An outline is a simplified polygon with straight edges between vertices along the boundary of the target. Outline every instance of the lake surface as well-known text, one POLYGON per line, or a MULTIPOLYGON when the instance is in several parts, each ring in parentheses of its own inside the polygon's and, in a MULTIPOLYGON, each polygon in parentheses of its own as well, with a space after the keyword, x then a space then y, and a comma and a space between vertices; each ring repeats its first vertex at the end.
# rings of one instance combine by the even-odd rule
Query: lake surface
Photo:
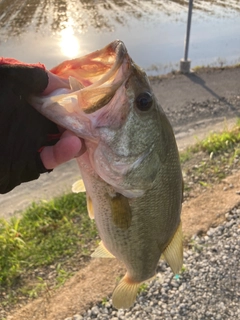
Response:
MULTIPOLYGON (((184 53, 184 42, 186 31, 188 1, 181 0, 177 1, 155 0, 106 0, 102 1, 86 0, 0 0, 0 56, 13 57, 26 62, 43 62, 49 69, 64 60, 77 57, 99 49, 115 39, 120 39, 124 41, 133 60, 146 70, 148 74, 162 74, 179 68, 179 62, 184 53)), ((195 0, 192 19, 189 54, 192 67, 205 65, 216 66, 240 63, 240 0, 219 1, 195 0)))

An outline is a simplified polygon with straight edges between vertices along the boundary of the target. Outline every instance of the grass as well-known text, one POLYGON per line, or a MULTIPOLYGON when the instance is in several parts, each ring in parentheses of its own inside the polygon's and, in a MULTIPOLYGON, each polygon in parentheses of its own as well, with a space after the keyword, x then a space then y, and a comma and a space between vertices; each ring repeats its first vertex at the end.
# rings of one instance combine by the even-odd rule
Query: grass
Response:
POLYGON ((184 151, 180 153, 180 158, 184 175, 185 196, 191 191, 196 192, 197 187, 205 189, 212 185, 213 183, 217 183, 238 169, 240 158, 240 121, 238 120, 235 126, 231 129, 226 126, 221 133, 210 133, 206 138, 201 141, 197 141, 196 144, 188 148, 184 151))
POLYGON ((63 284, 72 273, 64 269, 65 263, 79 251, 82 256, 90 254, 91 243, 96 242, 97 231, 94 223, 89 219, 86 208, 85 196, 82 194, 68 194, 53 200, 49 202, 43 201, 39 204, 34 203, 23 213, 21 219, 13 218, 8 222, 2 219, 0 221, 0 295, 11 297, 12 291, 18 291, 31 297, 36 297, 41 291, 46 289, 47 285, 45 280, 37 275, 33 281, 35 285, 34 287, 20 283, 26 274, 31 274, 31 270, 44 268, 47 266, 54 266, 55 274, 55 286, 57 287, 63 284), (59 261, 65 261, 60 264, 59 261))
POLYGON ((140 294, 145 293, 148 289, 149 285, 146 283, 142 283, 139 288, 138 290, 138 294, 140 294))
POLYGON ((194 145, 188 148, 184 151, 180 153, 180 159, 181 163, 184 163, 192 158, 193 155, 201 151, 206 153, 210 156, 210 160, 215 155, 223 154, 225 152, 234 151, 235 155, 240 154, 240 148, 239 144, 240 140, 240 118, 232 129, 225 128, 222 132, 218 133, 210 133, 206 138, 201 141, 199 141, 194 145))
POLYGON ((205 139, 197 144, 197 147, 203 151, 204 151, 210 154, 214 154, 221 153, 225 151, 232 150, 237 146, 240 141, 240 122, 239 120, 234 128, 230 130, 226 128, 222 133, 212 133, 205 139))
MULTIPOLYGON (((68 194, 48 202, 43 201, 39 204, 33 203, 27 210, 22 213, 21 218, 13 218, 9 221, 0 219, 0 300, 4 307, 13 305, 17 302, 19 297, 26 296, 34 299, 43 292, 49 293, 52 287, 58 288, 79 269, 79 261, 84 257, 89 257, 91 249, 96 246, 97 232, 94 222, 88 218, 84 194, 68 194), (54 281, 49 283, 46 275, 54 273, 54 281), (75 260, 76 268, 72 267, 75 255, 79 258, 75 260)), ((206 188, 211 184, 212 178, 222 179, 229 173, 228 169, 234 166, 240 155, 240 120, 233 129, 225 128, 220 134, 212 133, 205 139, 197 143, 180 154, 182 165, 184 170, 188 167, 185 179, 185 191, 191 190, 193 184, 197 184, 202 188, 206 188)), ((145 291, 145 285, 139 289, 145 291)))

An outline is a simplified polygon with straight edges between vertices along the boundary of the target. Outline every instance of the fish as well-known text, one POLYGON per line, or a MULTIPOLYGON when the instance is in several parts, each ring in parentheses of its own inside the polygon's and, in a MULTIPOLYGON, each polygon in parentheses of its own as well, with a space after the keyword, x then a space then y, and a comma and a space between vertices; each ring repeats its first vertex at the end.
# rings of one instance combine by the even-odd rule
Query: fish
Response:
POLYGON ((180 271, 183 263, 183 241, 181 219, 181 210, 183 198, 183 180, 177 145, 171 124, 154 94, 146 74, 131 58, 123 42, 116 40, 102 49, 76 59, 65 61, 50 71, 69 80, 70 87, 67 91, 57 92, 45 97, 32 97, 31 104, 42 114, 59 125, 72 131, 84 140, 86 147, 86 152, 76 159, 80 169, 82 179, 73 185, 73 192, 86 192, 87 206, 89 217, 95 220, 101 241, 98 247, 91 255, 95 258, 116 258, 124 264, 127 270, 125 275, 116 286, 111 297, 114 308, 130 308, 134 303, 141 284, 155 277, 160 257, 163 256, 175 275, 180 271))

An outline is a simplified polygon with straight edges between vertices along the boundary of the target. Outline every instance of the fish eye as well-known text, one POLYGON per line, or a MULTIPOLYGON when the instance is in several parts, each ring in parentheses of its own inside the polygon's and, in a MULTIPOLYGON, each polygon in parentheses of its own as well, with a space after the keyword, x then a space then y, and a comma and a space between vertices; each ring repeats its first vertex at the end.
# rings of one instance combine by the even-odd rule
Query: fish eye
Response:
POLYGON ((141 93, 136 99, 136 107, 141 111, 147 111, 151 108, 152 104, 153 101, 152 96, 149 92, 143 92, 145 93, 141 93))

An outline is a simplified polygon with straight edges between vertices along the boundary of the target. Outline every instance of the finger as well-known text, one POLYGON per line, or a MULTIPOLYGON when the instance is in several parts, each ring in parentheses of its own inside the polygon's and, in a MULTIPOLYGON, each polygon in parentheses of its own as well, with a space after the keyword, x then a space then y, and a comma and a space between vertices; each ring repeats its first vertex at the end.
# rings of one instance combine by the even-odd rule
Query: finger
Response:
POLYGON ((68 161, 77 156, 81 153, 82 143, 82 141, 72 133, 69 131, 65 131, 61 137, 61 139, 53 146, 46 146, 41 153, 40 157, 46 169, 53 169, 59 165, 63 163, 68 161))
MULTIPOLYGON (((81 156, 86 151, 86 147, 84 139, 78 137, 76 138, 80 139, 81 143, 81 148, 78 153, 73 157, 76 157, 81 156)), ((71 137, 76 137, 76 135, 71 131, 65 129, 65 130, 62 135, 60 139, 63 139, 71 137)), ((61 133, 61 127, 58 127, 60 130, 61 133)))

